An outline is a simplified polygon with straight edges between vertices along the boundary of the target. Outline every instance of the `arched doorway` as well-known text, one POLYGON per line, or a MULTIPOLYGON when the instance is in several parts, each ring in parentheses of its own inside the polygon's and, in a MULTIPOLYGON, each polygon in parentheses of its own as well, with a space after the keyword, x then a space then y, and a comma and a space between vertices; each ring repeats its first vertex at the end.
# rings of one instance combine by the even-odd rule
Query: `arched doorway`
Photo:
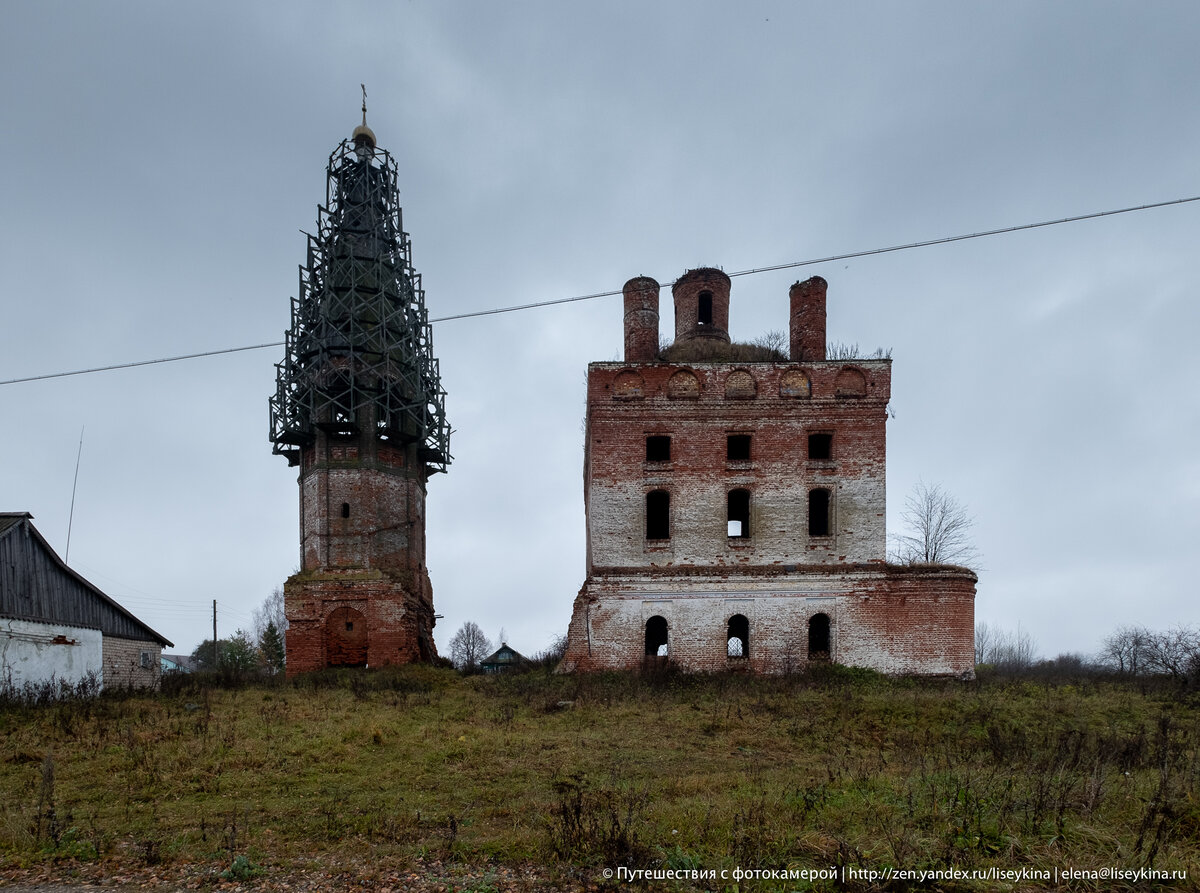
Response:
POLYGON ((324 636, 325 643, 326 665, 332 667, 357 667, 366 666, 368 649, 367 627, 364 615, 353 608, 343 606, 335 609, 326 620, 324 636))
POLYGON ((643 669, 649 671, 665 669, 668 663, 669 641, 669 631, 666 619, 660 615, 655 615, 647 620, 645 628, 645 645, 643 663, 643 669))
POLYGON ((813 661, 829 661, 831 656, 830 639, 831 624, 829 616, 823 613, 819 613, 810 618, 808 626, 808 660, 813 661))
POLYGON ((668 625, 666 619, 660 615, 655 615, 647 621, 645 631, 645 656, 650 657, 668 657, 669 643, 668 625))

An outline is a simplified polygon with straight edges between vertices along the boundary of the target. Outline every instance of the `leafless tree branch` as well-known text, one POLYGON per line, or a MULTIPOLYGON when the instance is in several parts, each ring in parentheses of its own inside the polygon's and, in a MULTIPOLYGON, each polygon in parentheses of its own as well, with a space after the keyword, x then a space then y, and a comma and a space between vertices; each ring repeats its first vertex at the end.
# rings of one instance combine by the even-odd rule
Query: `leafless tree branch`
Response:
POLYGON ((907 532, 892 536, 893 560, 898 563, 917 564, 951 564, 969 567, 977 565, 980 555, 971 538, 971 529, 974 522, 963 505, 938 485, 919 482, 907 498, 902 516, 907 532))

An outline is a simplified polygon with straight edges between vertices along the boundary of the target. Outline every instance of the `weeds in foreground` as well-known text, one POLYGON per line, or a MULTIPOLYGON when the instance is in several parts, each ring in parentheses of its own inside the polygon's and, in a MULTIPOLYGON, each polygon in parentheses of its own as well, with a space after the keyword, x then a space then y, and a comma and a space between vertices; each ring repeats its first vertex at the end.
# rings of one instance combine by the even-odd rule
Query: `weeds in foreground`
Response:
POLYGON ((820 675, 770 678, 608 674, 561 678, 542 672, 499 678, 462 678, 443 670, 415 667, 369 673, 325 673, 286 683, 219 688, 195 680, 158 695, 125 694, 78 701, 0 705, 0 863, 129 857, 146 865, 196 860, 237 881, 291 860, 365 852, 380 860, 422 857, 511 864, 555 860, 576 866, 759 867, 850 865, 959 868, 1057 864, 1174 868, 1200 863, 1200 700, 1182 690, 1103 681, 1062 684, 993 680, 970 684, 889 679, 835 667, 820 675))
POLYGON ((568 777, 555 779, 552 784, 557 799, 549 811, 549 842, 554 855, 560 859, 612 865, 644 864, 651 854, 641 840, 641 828, 649 795, 647 790, 627 787, 592 787, 583 773, 574 773, 568 777))

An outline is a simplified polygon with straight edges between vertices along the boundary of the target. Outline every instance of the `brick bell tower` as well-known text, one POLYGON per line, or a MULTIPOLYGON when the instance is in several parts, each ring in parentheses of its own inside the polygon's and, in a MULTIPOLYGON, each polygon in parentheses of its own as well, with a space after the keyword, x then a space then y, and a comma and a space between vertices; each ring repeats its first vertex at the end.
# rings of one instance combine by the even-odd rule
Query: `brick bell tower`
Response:
POLYGON ((326 201, 318 210, 316 234, 308 236, 307 259, 300 269, 299 297, 293 299, 284 360, 277 365, 277 391, 270 401, 272 450, 299 468, 301 569, 285 583, 287 675, 334 666, 378 666, 434 659, 432 588, 425 562, 426 493, 428 478, 450 465, 449 428, 420 276, 412 268, 409 236, 403 229, 397 184, 397 165, 366 124, 365 98, 362 123, 329 156, 326 201))

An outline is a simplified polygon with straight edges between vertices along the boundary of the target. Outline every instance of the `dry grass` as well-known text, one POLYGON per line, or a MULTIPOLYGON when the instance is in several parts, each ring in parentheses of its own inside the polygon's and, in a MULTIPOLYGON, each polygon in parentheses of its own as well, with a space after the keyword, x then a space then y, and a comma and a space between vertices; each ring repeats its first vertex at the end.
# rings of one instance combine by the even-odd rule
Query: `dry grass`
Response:
POLYGON ((725 868, 851 865, 867 867, 1193 867, 1200 852, 1200 713, 1194 696, 1106 683, 1075 685, 993 682, 974 684, 889 680, 835 668, 823 678, 550 676, 540 672, 504 678, 461 678, 449 671, 412 667, 393 671, 320 675, 292 684, 225 689, 194 686, 155 696, 105 696, 96 700, 0 709, 0 866, 60 859, 212 864, 214 870, 272 871, 277 866, 368 857, 377 863, 433 859, 474 864, 725 868))

